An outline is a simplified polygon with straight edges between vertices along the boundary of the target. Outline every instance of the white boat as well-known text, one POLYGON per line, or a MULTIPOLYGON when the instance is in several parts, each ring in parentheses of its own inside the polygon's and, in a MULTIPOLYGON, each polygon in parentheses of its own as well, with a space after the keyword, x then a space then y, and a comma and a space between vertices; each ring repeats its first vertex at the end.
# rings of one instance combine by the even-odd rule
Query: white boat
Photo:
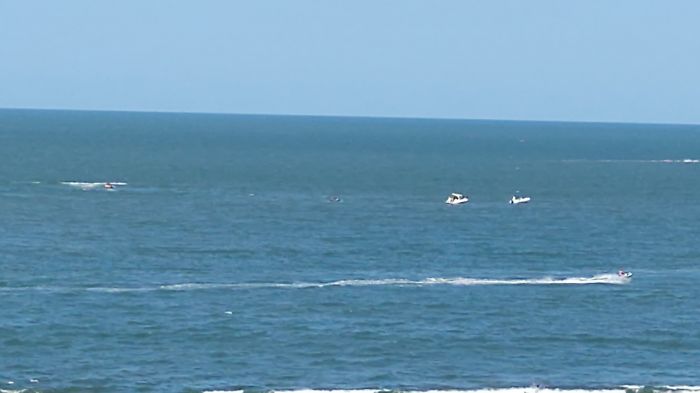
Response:
POLYGON ((513 195, 509 202, 509 204, 516 204, 527 203, 532 199, 529 197, 523 196, 519 196, 513 195))
POLYGON ((631 278, 633 274, 631 273, 633 272, 627 272, 623 270, 619 270, 621 271, 618 271, 618 276, 622 278, 631 278))
POLYGON ((468 202, 469 198, 466 196, 462 194, 457 193, 453 193, 446 199, 445 203, 453 205, 463 204, 468 202))
POLYGON ((70 181, 62 181, 61 184, 81 189, 81 190, 88 191, 103 189, 108 191, 112 191, 117 189, 117 187, 125 186, 128 184, 124 182, 109 182, 111 181, 103 182, 92 182, 70 181))

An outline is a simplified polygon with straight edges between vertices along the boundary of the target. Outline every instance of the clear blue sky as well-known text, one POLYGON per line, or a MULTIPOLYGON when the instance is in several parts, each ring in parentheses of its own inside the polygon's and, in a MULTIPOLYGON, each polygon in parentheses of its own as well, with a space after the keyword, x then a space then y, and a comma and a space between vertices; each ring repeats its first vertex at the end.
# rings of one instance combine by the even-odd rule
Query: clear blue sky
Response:
POLYGON ((314 0, 231 0, 163 1, 147 0, 0 0, 0 107, 289 114, 644 122, 700 123, 700 1, 588 0, 432 0, 314 0))

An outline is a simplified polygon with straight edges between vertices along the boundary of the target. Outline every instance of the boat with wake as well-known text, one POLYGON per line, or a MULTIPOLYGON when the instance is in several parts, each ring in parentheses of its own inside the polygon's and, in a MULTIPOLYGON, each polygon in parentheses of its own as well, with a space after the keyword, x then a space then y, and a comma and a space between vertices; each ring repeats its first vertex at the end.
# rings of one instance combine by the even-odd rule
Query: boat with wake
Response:
POLYGON ((469 200, 468 196, 458 193, 451 193, 448 197, 445 202, 446 204, 455 205, 463 204, 468 202, 469 200))
POLYGON ((128 184, 125 182, 114 182, 110 181, 102 182, 93 182, 71 181, 62 181, 61 184, 80 189, 84 191, 102 190, 111 191, 115 191, 119 187, 125 186, 128 184))
POLYGON ((509 204, 522 204, 527 203, 531 201, 531 198, 526 196, 521 196, 513 195, 509 201, 509 204))

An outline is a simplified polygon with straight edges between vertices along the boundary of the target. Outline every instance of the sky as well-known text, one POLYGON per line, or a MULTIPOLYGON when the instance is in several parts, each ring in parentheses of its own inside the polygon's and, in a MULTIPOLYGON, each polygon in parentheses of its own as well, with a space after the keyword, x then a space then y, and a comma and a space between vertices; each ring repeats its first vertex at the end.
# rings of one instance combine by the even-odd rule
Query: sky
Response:
POLYGON ((207 0, 189 1, 167 0, 0 0, 0 108, 27 108, 363 116, 700 124, 700 0, 511 0, 275 0, 207 0))

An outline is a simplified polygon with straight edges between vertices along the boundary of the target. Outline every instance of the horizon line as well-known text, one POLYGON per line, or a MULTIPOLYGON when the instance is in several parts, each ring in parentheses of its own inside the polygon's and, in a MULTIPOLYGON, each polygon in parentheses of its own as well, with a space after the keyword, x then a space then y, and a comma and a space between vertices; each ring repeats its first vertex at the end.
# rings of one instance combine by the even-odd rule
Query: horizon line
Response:
POLYGON ((470 121, 493 122, 518 122, 541 123, 563 123, 584 124, 617 125, 660 126, 700 126, 700 123, 647 122, 621 121, 570 120, 514 119, 473 118, 459 117, 431 117, 409 116, 380 116, 366 115, 302 114, 270 113, 254 113, 191 111, 157 110, 134 110, 112 109, 91 109, 59 108, 13 107, 0 107, 0 111, 36 111, 59 112, 95 112, 118 113, 157 114, 168 115, 166 114, 183 115, 212 115, 283 117, 339 118, 356 119, 414 120, 430 121, 432 120, 443 121, 470 121))

